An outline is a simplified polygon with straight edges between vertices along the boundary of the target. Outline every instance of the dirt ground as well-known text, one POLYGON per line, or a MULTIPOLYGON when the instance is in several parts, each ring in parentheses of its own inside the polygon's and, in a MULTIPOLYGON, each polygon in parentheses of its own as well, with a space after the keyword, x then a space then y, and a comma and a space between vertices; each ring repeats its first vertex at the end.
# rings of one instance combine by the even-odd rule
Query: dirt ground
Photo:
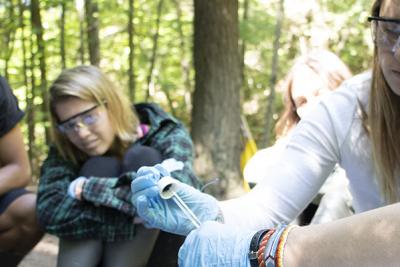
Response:
POLYGON ((34 248, 23 260, 17 267, 56 267, 56 260, 58 249, 58 239, 57 237, 46 234, 38 244, 34 248))

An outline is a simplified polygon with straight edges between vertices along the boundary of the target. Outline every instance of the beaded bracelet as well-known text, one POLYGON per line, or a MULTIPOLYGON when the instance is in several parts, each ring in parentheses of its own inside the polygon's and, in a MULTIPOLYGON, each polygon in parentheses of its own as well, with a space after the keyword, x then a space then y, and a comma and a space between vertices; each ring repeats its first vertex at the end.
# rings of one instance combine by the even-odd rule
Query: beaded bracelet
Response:
POLYGON ((286 243, 288 236, 289 232, 295 227, 297 227, 297 225, 290 225, 285 229, 280 237, 277 250, 276 255, 275 261, 276 267, 283 267, 283 255, 284 247, 286 243))

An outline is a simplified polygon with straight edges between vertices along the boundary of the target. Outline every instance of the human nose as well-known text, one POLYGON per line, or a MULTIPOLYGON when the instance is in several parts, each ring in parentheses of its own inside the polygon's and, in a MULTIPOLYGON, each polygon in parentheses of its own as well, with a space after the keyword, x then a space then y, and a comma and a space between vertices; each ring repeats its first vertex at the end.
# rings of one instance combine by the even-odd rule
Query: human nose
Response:
POLYGON ((89 132, 89 130, 87 126, 87 124, 86 126, 83 122, 79 122, 74 125, 74 132, 75 132, 77 136, 82 137, 86 136, 89 132))

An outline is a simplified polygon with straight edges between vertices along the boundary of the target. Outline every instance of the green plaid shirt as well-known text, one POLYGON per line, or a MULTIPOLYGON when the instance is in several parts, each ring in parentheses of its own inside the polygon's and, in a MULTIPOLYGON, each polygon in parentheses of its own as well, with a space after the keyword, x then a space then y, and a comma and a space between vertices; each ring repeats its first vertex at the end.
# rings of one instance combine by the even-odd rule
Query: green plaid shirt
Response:
MULTIPOLYGON (((83 188, 82 201, 77 200, 68 196, 67 191, 70 182, 77 178, 80 167, 62 158, 55 147, 51 146, 48 155, 41 168, 41 175, 39 183, 37 209, 39 221, 46 231, 61 238, 82 239, 99 239, 110 242, 122 240, 133 240, 135 233, 135 226, 132 221, 135 213, 135 208, 130 201, 130 183, 136 176, 136 172, 130 172, 117 177, 106 178, 94 177, 89 177, 83 188)), ((150 131, 136 142, 152 147, 160 151, 164 159, 172 157, 183 162, 185 166, 183 170, 174 172, 170 175, 183 182, 199 188, 201 185, 192 168, 193 154, 193 144, 186 129, 178 120, 169 115, 156 105, 143 103, 134 105, 142 123, 150 124, 150 131)))

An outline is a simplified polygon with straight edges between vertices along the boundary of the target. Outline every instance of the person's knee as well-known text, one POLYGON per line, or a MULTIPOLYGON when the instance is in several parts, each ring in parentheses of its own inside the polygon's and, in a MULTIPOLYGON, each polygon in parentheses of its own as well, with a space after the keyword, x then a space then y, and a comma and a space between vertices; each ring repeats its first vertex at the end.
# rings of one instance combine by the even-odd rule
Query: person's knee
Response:
POLYGON ((140 167, 145 166, 152 166, 162 161, 162 156, 160 152, 152 147, 139 145, 132 145, 126 152, 123 159, 122 164, 122 173, 130 171, 137 171, 140 167))
POLYGON ((121 171, 121 166, 120 161, 116 158, 112 157, 100 156, 95 156, 97 157, 92 157, 87 160, 82 166, 79 172, 79 175, 89 177, 89 176, 108 177, 116 177, 120 175, 121 171))
POLYGON ((40 240, 44 233, 43 229, 39 225, 36 215, 36 195, 32 193, 28 193, 21 196, 14 200, 0 217, 3 230, 0 236, 1 242, 7 242, 9 245, 1 244, 1 247, 19 254, 23 255, 26 253, 40 240))
POLYGON ((5 211, 4 214, 9 216, 13 219, 13 223, 18 224, 22 224, 20 223, 31 221, 36 219, 36 195, 32 193, 28 193, 21 196, 14 200, 5 211))
POLYGON ((34 234, 36 235, 37 233, 42 231, 38 223, 36 209, 36 195, 32 193, 28 193, 30 194, 25 194, 20 197, 13 202, 10 206, 10 212, 13 219, 16 225, 20 225, 22 233, 27 235, 34 234))

